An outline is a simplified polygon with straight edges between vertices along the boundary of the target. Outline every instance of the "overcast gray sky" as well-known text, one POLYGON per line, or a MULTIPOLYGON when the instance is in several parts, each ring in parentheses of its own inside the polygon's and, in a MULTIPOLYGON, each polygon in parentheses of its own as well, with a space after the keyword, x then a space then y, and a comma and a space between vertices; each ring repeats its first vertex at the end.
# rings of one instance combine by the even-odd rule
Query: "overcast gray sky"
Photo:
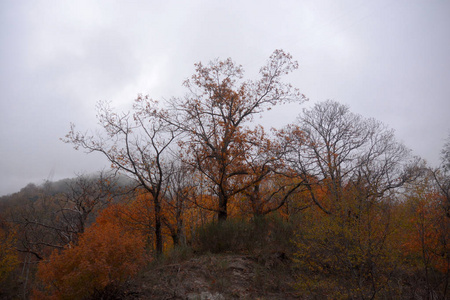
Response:
POLYGON ((450 1, 443 0, 325 1, 282 1, 111 1, 39 1, 1 0, 0 8, 0 195, 15 192, 30 182, 40 184, 47 178, 55 180, 98 170, 109 165, 99 154, 87 155, 58 140, 68 132, 71 121, 80 129, 93 129, 96 125, 95 103, 99 100, 111 100, 117 109, 126 109, 138 93, 148 94, 153 98, 160 99, 183 95, 182 81, 193 73, 195 62, 230 57, 245 68, 247 77, 254 77, 274 49, 284 49, 300 62, 300 69, 286 79, 311 99, 306 105, 278 108, 263 119, 266 125, 280 126, 293 121, 303 107, 328 99, 333 99, 350 106, 353 112, 380 120, 396 130, 398 138, 432 165, 438 165, 440 151, 450 131, 450 1))

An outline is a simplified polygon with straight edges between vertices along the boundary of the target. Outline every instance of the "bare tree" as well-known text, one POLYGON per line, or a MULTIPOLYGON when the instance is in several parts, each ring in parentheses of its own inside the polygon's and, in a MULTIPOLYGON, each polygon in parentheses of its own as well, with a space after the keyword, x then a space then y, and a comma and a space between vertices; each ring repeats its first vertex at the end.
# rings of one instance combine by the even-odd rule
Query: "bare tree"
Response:
POLYGON ((162 224, 161 213, 161 202, 169 174, 165 165, 170 158, 169 153, 170 148, 178 134, 175 127, 164 121, 160 116, 157 102, 147 97, 139 96, 136 100, 133 107, 133 113, 115 113, 108 103, 100 102, 98 106, 98 119, 104 132, 93 135, 76 131, 72 123, 70 131, 63 141, 74 145, 75 149, 83 148, 88 152, 100 152, 111 162, 113 168, 135 179, 138 185, 150 194, 154 205, 154 229, 156 240, 156 252, 161 255, 163 248, 163 243, 161 229, 162 224))
POLYGON ((26 202, 22 207, 17 208, 14 216, 14 222, 19 225, 20 231, 20 244, 19 251, 33 254, 36 258, 41 259, 45 257, 54 248, 61 249, 65 246, 72 243, 77 243, 79 235, 83 233, 85 229, 90 223, 94 221, 96 212, 103 207, 108 204, 113 195, 115 185, 114 184, 113 174, 107 174, 102 172, 100 175, 90 177, 81 175, 68 182, 65 192, 54 194, 49 183, 40 189, 36 188, 39 192, 36 198, 26 202))
POLYGON ((450 172, 450 133, 449 136, 448 136, 445 144, 442 150, 441 149, 442 167, 447 171, 445 172, 450 172))
POLYGON ((166 208, 165 213, 163 216, 163 224, 169 229, 174 245, 186 245, 185 219, 185 215, 187 211, 194 203, 196 183, 194 179, 194 171, 188 166, 179 161, 173 161, 171 165, 172 175, 169 179, 167 188, 163 200, 163 204, 166 208))
POLYGON ((450 134, 441 152, 442 156, 441 155, 442 161, 441 166, 437 169, 432 172, 436 184, 442 195, 443 199, 443 207, 445 208, 447 217, 450 218, 450 134))
POLYGON ((363 198, 381 198, 389 191, 393 190, 412 180, 418 169, 416 162, 410 155, 410 151, 403 145, 395 140, 394 132, 388 129, 381 123, 372 119, 365 119, 358 115, 351 113, 347 107, 334 101, 327 101, 316 104, 312 109, 306 110, 300 115, 296 124, 287 127, 279 133, 286 161, 292 171, 300 177, 309 191, 313 202, 326 213, 332 213, 332 208, 324 206, 317 197, 312 186, 319 184, 325 185, 335 205, 342 201, 344 187, 349 184, 356 185, 360 188, 365 188, 363 198))
POLYGON ((86 227, 95 220, 95 213, 108 205, 114 196, 116 187, 114 175, 113 173, 102 172, 98 175, 91 176, 83 175, 77 176, 74 180, 68 183, 67 192, 60 194, 58 203, 60 215, 59 219, 61 224, 67 229, 67 239, 71 241, 75 241, 78 235, 84 233, 86 227))
POLYGON ((372 119, 365 119, 349 111, 348 107, 333 101, 326 101, 316 105, 299 116, 297 124, 292 125, 280 132, 280 137, 288 172, 296 174, 302 181, 309 193, 311 201, 325 214, 322 219, 324 223, 312 224, 315 233, 304 239, 301 243, 307 243, 313 254, 322 259, 313 261, 320 265, 329 260, 331 268, 338 270, 355 290, 358 298, 374 298, 386 283, 394 267, 394 263, 385 259, 387 253, 386 242, 391 236, 390 202, 398 189, 415 178, 421 168, 405 146, 396 141, 393 131, 386 128, 383 124, 372 119))

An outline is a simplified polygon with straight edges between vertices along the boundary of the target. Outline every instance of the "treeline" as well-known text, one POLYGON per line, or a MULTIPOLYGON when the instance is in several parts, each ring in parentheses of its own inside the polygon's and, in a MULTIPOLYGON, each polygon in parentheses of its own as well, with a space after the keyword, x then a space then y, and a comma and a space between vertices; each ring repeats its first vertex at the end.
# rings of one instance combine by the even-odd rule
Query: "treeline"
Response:
MULTIPOLYGON (((267 129, 255 122, 263 112, 276 105, 307 100, 299 90, 282 81, 282 77, 299 67, 289 54, 277 49, 261 69, 258 81, 244 80, 242 67, 229 60, 212 62, 207 65, 196 64, 196 73, 183 83, 189 92, 182 98, 176 98, 160 103, 146 96, 138 96, 130 113, 115 112, 105 101, 98 104, 98 120, 102 130, 93 133, 77 131, 74 124, 63 141, 90 152, 100 152, 109 160, 114 171, 133 179, 128 185, 117 185, 111 172, 94 179, 81 176, 71 182, 67 191, 52 192, 41 189, 32 196, 5 206, 1 213, 0 273, 5 295, 12 298, 86 298, 117 290, 146 263, 177 246, 201 248, 204 229, 218 226, 212 235, 222 241, 209 241, 223 250, 243 251, 250 248, 243 243, 231 248, 230 237, 222 234, 228 223, 238 221, 250 224, 276 216, 278 221, 265 228, 262 246, 275 240, 281 246, 278 227, 285 225, 292 230, 289 236, 283 236, 290 248, 283 248, 284 254, 295 260, 293 267, 297 273, 299 294, 315 297, 371 299, 376 298, 415 298, 444 299, 449 296, 450 258, 450 141, 443 147, 442 166, 432 169, 395 139, 394 132, 378 121, 352 113, 348 107, 334 101, 324 101, 304 110, 292 124, 280 129, 267 129)), ((249 236, 236 234, 242 239, 252 240, 249 236)), ((234 232, 250 230, 236 227, 234 232)), ((252 224, 253 236, 258 236, 252 224)))

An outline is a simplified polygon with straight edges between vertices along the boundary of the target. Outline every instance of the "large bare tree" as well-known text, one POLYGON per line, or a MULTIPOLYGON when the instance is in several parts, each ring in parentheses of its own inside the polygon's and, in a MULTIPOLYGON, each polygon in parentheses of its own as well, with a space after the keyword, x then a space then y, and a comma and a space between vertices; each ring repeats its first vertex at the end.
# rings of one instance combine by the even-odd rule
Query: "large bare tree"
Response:
POLYGON ((381 198, 388 192, 400 187, 413 178, 418 169, 408 149, 395 139, 394 132, 378 121, 364 118, 351 112, 348 107, 334 101, 325 101, 314 105, 311 109, 304 110, 295 124, 289 126, 280 132, 281 142, 285 154, 284 158, 291 170, 301 178, 309 191, 313 202, 326 213, 332 213, 332 208, 324 206, 318 199, 313 187, 319 184, 327 187, 327 191, 332 199, 332 203, 339 204, 344 196, 344 189, 350 185, 357 187, 361 197, 365 199, 372 198, 381 198))

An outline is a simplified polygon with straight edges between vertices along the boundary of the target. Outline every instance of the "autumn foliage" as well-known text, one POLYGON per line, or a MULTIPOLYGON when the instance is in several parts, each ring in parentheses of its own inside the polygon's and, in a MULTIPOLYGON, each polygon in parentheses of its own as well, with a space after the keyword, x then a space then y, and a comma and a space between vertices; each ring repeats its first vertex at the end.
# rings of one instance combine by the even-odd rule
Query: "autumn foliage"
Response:
POLYGON ((76 131, 75 124, 63 140, 78 149, 104 154, 115 171, 96 180, 80 176, 66 192, 31 185, 16 195, 15 202, 0 211, 0 283, 13 276, 22 284, 22 298, 28 298, 31 285, 33 299, 76 299, 124 297, 124 286, 152 261, 159 262, 178 249, 187 249, 189 253, 238 253, 252 256, 265 267, 274 262, 288 264, 297 281, 298 296, 311 299, 447 299, 450 294, 450 141, 443 152, 443 164, 433 170, 395 138, 394 132, 380 122, 352 113, 348 107, 335 101, 320 102, 303 111, 295 121, 282 128, 269 130, 254 121, 273 106, 288 103, 303 103, 307 98, 291 85, 282 81, 283 77, 299 67, 290 54, 277 49, 262 68, 256 80, 245 80, 243 68, 230 59, 195 65, 195 74, 184 82, 188 94, 162 103, 140 94, 129 113, 116 112, 108 102, 100 102, 97 108, 101 130, 94 133, 76 131), (113 174, 127 177, 126 183, 117 186, 113 174))
POLYGON ((435 188, 429 184, 429 178, 409 189, 409 194, 407 200, 402 204, 404 216, 406 222, 403 239, 402 248, 410 264, 415 266, 422 271, 425 276, 426 283, 429 290, 433 290, 439 283, 433 282, 432 278, 437 277, 436 272, 450 277, 450 218, 447 214, 446 209, 446 201, 442 194, 435 188))
POLYGON ((113 289, 117 288, 138 271, 144 261, 144 240, 141 234, 124 229, 119 223, 104 217, 100 216, 95 224, 90 227, 80 238, 78 245, 70 245, 62 251, 54 251, 47 261, 40 263, 37 275, 39 289, 34 290, 34 299, 82 299, 95 293, 100 293, 106 289, 113 289))
POLYGON ((19 257, 17 253, 14 248, 17 240, 17 236, 16 232, 12 226, 3 220, 0 219, 0 284, 4 283, 8 278, 15 268, 19 263, 19 257))

